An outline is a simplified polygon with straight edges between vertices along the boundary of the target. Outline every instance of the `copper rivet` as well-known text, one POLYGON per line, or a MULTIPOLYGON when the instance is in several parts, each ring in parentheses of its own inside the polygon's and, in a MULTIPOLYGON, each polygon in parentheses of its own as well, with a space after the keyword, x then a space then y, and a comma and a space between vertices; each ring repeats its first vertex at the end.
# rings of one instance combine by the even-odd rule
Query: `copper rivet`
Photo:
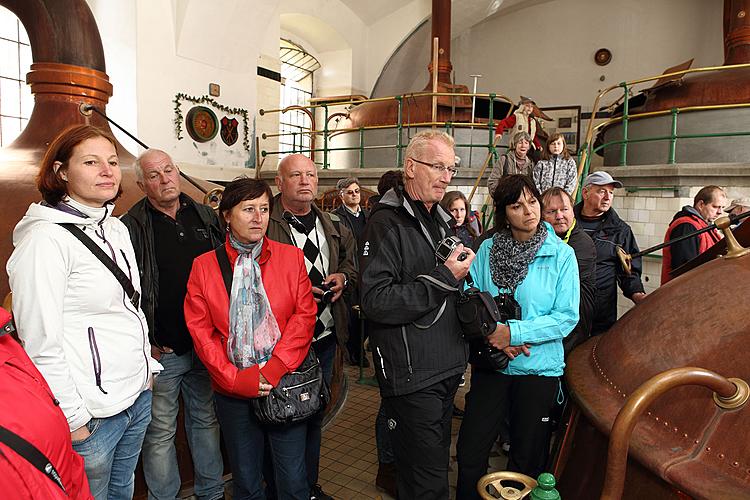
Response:
POLYGON ((724 454, 723 453, 719 453, 718 456, 719 459, 723 459, 724 458, 724 454))
POLYGON ((744 18, 746 14, 744 10, 743 12, 742 10, 738 12, 737 17, 740 18, 744 18))
POLYGON ((706 451, 709 452, 711 451, 711 447, 706 447, 706 451))
POLYGON ((656 415, 655 419, 657 422, 661 419, 657 416, 656 415))
POLYGON ((734 467, 738 467, 739 465, 740 464, 736 461, 732 463, 733 468, 734 467))
POLYGON ((665 427, 668 427, 669 425, 669 423, 665 421, 664 424, 665 427))
POLYGON ((683 436, 684 438, 688 438, 688 434, 686 433, 684 433, 683 436))
POLYGON ((673 432, 677 433, 678 432, 678 428, 676 427, 674 427, 673 430, 673 432))
POLYGON ((651 416, 651 411, 648 411, 647 414, 649 416, 651 416))

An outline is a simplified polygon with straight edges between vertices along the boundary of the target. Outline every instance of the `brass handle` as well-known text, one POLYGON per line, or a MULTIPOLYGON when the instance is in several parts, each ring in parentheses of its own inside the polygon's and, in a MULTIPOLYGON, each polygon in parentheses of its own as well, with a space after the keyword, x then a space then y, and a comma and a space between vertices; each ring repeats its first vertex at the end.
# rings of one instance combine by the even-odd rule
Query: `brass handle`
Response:
POLYGON ((480 495, 484 500, 496 500, 497 497, 490 494, 486 489, 492 485, 503 500, 519 500, 527 496, 537 485, 537 481, 530 477, 520 473, 507 471, 500 471, 485 475, 478 481, 477 488, 480 495), (504 486, 503 482, 514 482, 524 484, 524 489, 520 490, 511 486, 504 486))
POLYGON ((672 388, 685 385, 700 385, 715 391, 714 400, 719 407, 726 409, 737 409, 747 402, 750 391, 747 383, 741 380, 727 378, 705 369, 693 367, 683 367, 671 369, 660 373, 645 382, 630 395, 616 417, 610 434, 606 473, 601 500, 620 500, 623 492, 630 436, 640 416, 653 401, 672 388))
POLYGON ((212 189, 205 193, 203 201, 204 204, 209 206, 215 210, 219 210, 218 209, 224 189, 223 187, 217 187, 212 189))

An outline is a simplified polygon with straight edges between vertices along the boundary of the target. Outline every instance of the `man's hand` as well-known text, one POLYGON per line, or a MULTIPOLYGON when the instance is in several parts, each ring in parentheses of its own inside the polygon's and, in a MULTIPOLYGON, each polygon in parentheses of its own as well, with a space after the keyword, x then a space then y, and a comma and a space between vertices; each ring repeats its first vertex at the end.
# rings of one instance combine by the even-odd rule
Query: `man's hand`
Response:
POLYGON ((86 425, 85 425, 71 432, 71 441, 76 442, 82 441, 91 435, 86 425))
POLYGON ((471 263, 475 257, 474 253, 470 248, 466 248, 460 243, 453 251, 444 264, 452 273, 455 279, 460 280, 466 276, 469 270, 471 263), (460 256, 465 253, 466 254, 464 260, 458 260, 460 256))
MULTIPOLYGON (((336 302, 341 296, 344 290, 344 286, 346 279, 345 275, 342 273, 334 273, 327 276, 324 280, 325 283, 330 285, 330 290, 334 292, 331 303, 336 302)), ((312 291, 316 302, 320 302, 320 298, 324 291, 317 287, 312 287, 312 291)))
POLYGON ((530 347, 528 344, 524 344, 520 346, 509 346, 503 349, 503 350, 510 360, 512 360, 519 355, 523 354, 527 357, 531 356, 530 355, 530 347))
POLYGON ((643 292, 636 292, 631 296, 631 300, 637 305, 641 303, 647 296, 647 294, 643 292))
POLYGON ((151 345, 151 357, 156 360, 159 361, 162 355, 163 354, 168 353, 172 353, 174 352, 171 348, 167 347, 162 347, 151 345))
POLYGON ((499 350, 503 350, 510 346, 510 330, 508 326, 499 322, 494 332, 487 337, 487 342, 494 347, 499 350))

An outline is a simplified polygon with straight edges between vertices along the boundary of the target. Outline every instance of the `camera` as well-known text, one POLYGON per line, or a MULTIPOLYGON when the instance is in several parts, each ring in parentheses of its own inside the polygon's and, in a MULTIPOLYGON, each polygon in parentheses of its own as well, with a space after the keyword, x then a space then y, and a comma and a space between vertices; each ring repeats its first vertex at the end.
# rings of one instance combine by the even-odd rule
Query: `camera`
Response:
MULTIPOLYGON (((445 262, 450 256, 457 246, 463 242, 456 236, 449 236, 439 242, 436 248, 435 254, 437 259, 441 262, 445 262)), ((457 258, 458 261, 462 261, 466 259, 468 255, 466 252, 462 252, 457 258)))
POLYGON ((522 310, 520 305, 510 293, 502 293, 493 298, 499 310, 502 323, 507 323, 508 320, 513 319, 522 319, 522 310))
POLYGON ((326 305, 330 303, 334 295, 332 288, 331 290, 332 286, 330 283, 321 283, 318 287, 324 292, 320 296, 320 305, 326 305))

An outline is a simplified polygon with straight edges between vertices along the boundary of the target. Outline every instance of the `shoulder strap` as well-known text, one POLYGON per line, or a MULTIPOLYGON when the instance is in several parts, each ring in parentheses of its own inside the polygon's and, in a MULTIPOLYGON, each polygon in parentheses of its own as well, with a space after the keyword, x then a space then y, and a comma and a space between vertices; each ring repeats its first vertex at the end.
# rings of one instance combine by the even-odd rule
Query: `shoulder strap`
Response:
POLYGON ((140 294, 135 289, 131 281, 113 260, 88 236, 78 227, 74 224, 70 223, 57 223, 72 234, 88 248, 98 260, 100 260, 116 279, 120 283, 133 306, 138 308, 140 303, 140 294))
POLYGON ((229 299, 231 300, 231 288, 233 277, 232 268, 224 243, 215 249, 217 259, 225 285, 229 299))
POLYGON ((59 474, 49 459, 38 449, 32 444, 20 436, 1 425, 0 426, 0 441, 14 451, 41 472, 58 486, 63 492, 67 494, 59 474))

